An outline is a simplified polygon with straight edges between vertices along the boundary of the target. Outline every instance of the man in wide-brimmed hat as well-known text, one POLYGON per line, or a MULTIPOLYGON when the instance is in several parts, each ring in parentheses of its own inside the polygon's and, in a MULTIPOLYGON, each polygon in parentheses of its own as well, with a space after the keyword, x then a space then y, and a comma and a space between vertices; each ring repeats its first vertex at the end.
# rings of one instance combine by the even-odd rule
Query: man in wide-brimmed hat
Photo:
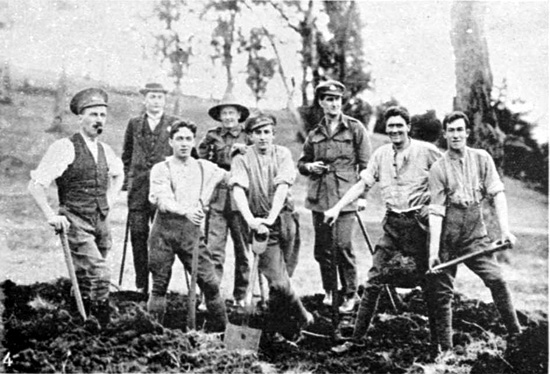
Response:
MULTIPOLYGON (((245 224, 242 217, 231 198, 228 186, 223 182, 217 188, 212 198, 206 224, 206 238, 217 275, 221 282, 223 275, 223 269, 225 258, 225 251, 228 229, 231 234, 234 246, 235 260, 235 277, 233 294, 236 305, 243 306, 247 287, 250 268, 247 253, 247 248, 245 234, 245 224)), ((210 109, 208 113, 214 120, 221 122, 219 126, 209 130, 198 146, 199 157, 213 162, 225 170, 230 170, 232 154, 245 147, 247 140, 242 124, 248 117, 250 113, 247 107, 241 104, 231 95, 226 95, 221 102, 210 109)))
POLYGON ((103 327, 108 323, 110 311, 109 302, 110 271, 106 259, 112 243, 107 217, 109 208, 122 185, 123 167, 121 161, 107 144, 97 141, 106 123, 108 95, 104 90, 96 88, 88 88, 77 93, 70 102, 70 109, 78 118, 80 131, 69 137, 57 140, 50 146, 37 168, 31 172, 31 180, 28 187, 29 191, 44 214, 48 223, 58 231, 66 232, 73 263, 86 314, 95 316, 103 327), (55 213, 47 200, 47 188, 55 180, 58 189, 59 211, 55 213))
POLYGON ((149 229, 155 210, 148 200, 150 171, 153 165, 164 160, 168 156, 172 155, 172 150, 168 143, 170 127, 179 118, 164 114, 167 91, 160 83, 147 83, 139 92, 143 95, 145 110, 143 114, 130 119, 125 134, 122 155, 122 160, 124 164, 125 178, 125 186, 128 191, 128 219, 135 271, 135 285, 139 292, 147 293, 149 284, 148 255, 147 240, 148 242, 149 229))

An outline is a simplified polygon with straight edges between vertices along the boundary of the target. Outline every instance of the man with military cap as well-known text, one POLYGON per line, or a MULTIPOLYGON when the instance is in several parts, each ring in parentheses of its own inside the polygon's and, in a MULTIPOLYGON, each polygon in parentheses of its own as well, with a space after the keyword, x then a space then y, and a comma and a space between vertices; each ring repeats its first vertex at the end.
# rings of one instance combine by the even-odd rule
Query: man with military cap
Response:
POLYGON ((123 181, 123 166, 121 161, 107 144, 98 141, 98 137, 102 132, 106 121, 108 97, 105 91, 93 87, 77 93, 70 102, 70 109, 78 118, 80 131, 67 138, 59 139, 50 146, 37 168, 31 172, 31 179, 28 189, 45 216, 48 223, 58 231, 64 230, 67 235, 74 265, 86 312, 94 315, 104 327, 109 321, 109 307, 108 303, 110 279, 110 273, 106 258, 112 243, 107 217, 110 206, 120 189, 123 181), (58 188, 59 210, 56 214, 47 201, 47 189, 54 179, 58 188))
POLYGON ((338 279, 334 275, 335 268, 346 296, 339 310, 344 313, 350 313, 355 306, 357 286, 357 274, 355 254, 351 242, 351 232, 357 209, 365 207, 365 199, 348 204, 344 209, 332 227, 324 223, 324 212, 333 206, 359 179, 359 172, 366 168, 371 151, 370 140, 363 124, 359 121, 342 113, 342 98, 346 89, 343 84, 333 79, 319 83, 315 90, 315 101, 323 108, 324 116, 320 122, 307 136, 298 164, 299 173, 308 177, 308 189, 305 206, 312 211, 313 222, 315 234, 314 255, 320 266, 322 285, 325 291, 324 305, 333 304, 333 293, 337 288, 338 279), (337 262, 333 264, 333 254, 337 262), (333 250, 337 251, 334 255, 333 250))
MULTIPOLYGON (((240 213, 231 198, 229 189, 226 183, 221 183, 215 191, 210 204, 206 225, 206 238, 216 273, 220 281, 222 281, 228 230, 229 230, 233 243, 235 258, 234 285, 233 295, 235 305, 244 307, 244 299, 247 287, 250 268, 247 253, 247 247, 245 235, 246 225, 240 213)), ((215 120, 222 123, 218 126, 209 130, 198 146, 199 157, 215 163, 220 167, 230 171, 232 155, 245 147, 247 140, 242 124, 249 117, 249 110, 231 95, 226 95, 220 103, 209 109, 208 114, 215 120)))
POLYGON ((148 250, 147 245, 150 224, 153 218, 155 210, 148 199, 150 180, 150 171, 153 165, 164 160, 168 156, 172 155, 172 150, 168 143, 170 127, 178 118, 164 114, 167 90, 160 83, 147 83, 144 88, 139 91, 143 96, 145 112, 138 116, 130 119, 126 129, 122 153, 125 175, 125 187, 128 191, 128 217, 135 273, 135 281, 136 287, 140 292, 147 293, 149 284, 148 250))

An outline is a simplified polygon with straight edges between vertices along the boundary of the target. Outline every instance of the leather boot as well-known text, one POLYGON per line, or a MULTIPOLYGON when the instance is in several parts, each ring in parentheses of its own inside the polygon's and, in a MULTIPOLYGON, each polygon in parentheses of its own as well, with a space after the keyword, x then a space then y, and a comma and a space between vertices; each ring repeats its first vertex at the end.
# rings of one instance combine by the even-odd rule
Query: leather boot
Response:
POLYGON ((357 315, 354 331, 352 338, 353 341, 361 341, 367 333, 377 308, 382 287, 377 285, 368 287, 364 290, 357 315))
POLYGON ((494 282, 490 287, 494 303, 501 316, 502 320, 506 327, 509 334, 512 335, 517 334, 521 332, 521 327, 518 320, 516 311, 513 305, 511 294, 506 284, 503 282, 494 282))
POLYGON ((110 311, 111 311, 108 298, 101 300, 96 300, 92 305, 91 309, 91 313, 97 320, 102 328, 105 328, 109 324, 110 320, 110 311))
POLYGON ((167 302, 165 296, 158 296, 151 294, 147 303, 147 310, 155 320, 161 324, 163 324, 164 317, 166 310, 166 306, 167 302))
POLYGON ((228 319, 225 304, 221 298, 222 297, 218 297, 213 300, 206 300, 206 306, 208 310, 209 314, 209 322, 210 328, 208 329, 212 332, 224 332, 228 319))

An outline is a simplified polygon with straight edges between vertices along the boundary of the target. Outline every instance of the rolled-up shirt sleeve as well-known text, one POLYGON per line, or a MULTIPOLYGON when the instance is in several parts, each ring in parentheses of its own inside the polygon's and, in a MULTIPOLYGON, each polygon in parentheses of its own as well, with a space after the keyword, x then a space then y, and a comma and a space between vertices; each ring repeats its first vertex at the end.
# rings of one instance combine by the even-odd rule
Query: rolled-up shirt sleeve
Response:
POLYGON ((504 185, 498 173, 494 162, 492 157, 486 152, 484 153, 485 179, 484 184, 488 195, 493 196, 505 190, 504 185))
POLYGON ((169 212, 178 213, 179 204, 176 202, 175 195, 171 187, 170 174, 169 170, 164 162, 155 164, 151 170, 150 179, 150 186, 149 201, 154 205, 162 212, 169 212))
POLYGON ((379 179, 379 170, 380 156, 380 152, 375 152, 368 162, 367 167, 360 172, 360 177, 368 188, 371 188, 379 179))
POLYGON ((291 153, 289 149, 281 147, 279 147, 278 150, 280 156, 277 175, 275 176, 274 181, 275 186, 282 184, 287 184, 290 186, 292 186, 295 180, 297 172, 293 162, 291 153))
POLYGON ((241 187, 246 190, 248 190, 250 185, 250 181, 248 171, 244 159, 243 155, 239 155, 234 157, 232 161, 231 168, 228 185, 232 188, 236 185, 241 187))
POLYGON ((444 171, 442 170, 440 162, 436 162, 430 170, 429 177, 429 184, 430 198, 429 213, 435 215, 443 217, 446 215, 446 204, 447 196, 445 191, 445 187, 444 183, 445 179, 444 171))
POLYGON ((74 161, 75 155, 74 147, 71 141, 67 138, 63 138, 58 140, 51 144, 37 168, 30 173, 31 179, 36 183, 41 185, 45 188, 49 187, 53 180, 54 180, 61 176, 70 164, 74 161))

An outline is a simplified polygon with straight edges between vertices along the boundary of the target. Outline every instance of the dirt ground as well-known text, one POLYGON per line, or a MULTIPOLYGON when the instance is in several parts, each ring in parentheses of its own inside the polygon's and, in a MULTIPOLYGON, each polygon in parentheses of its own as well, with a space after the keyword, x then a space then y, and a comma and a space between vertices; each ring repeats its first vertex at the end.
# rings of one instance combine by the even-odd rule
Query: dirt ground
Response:
MULTIPOLYGON (((51 103, 23 96, 17 99, 19 105, 7 108, 0 117, 0 127, 5 135, 0 141, 1 156, 0 161, 0 283, 12 282, 18 286, 31 285, 37 282, 54 282, 67 274, 59 239, 48 226, 26 190, 29 172, 55 137, 37 129, 40 123, 47 123, 49 119, 40 115, 47 112, 51 103)), ((548 197, 524 187, 521 182, 505 178, 510 214, 510 224, 519 241, 516 247, 501 256, 503 270, 512 290, 517 309, 526 315, 542 315, 545 321, 548 307, 548 197)), ((292 359, 293 355, 284 350, 280 352, 264 348, 259 355, 242 361, 256 372, 339 372, 368 367, 361 357, 352 354, 344 370, 329 353, 327 343, 315 342, 315 347, 308 346, 292 359), (270 364, 267 366, 253 366, 252 362, 270 364), (285 363, 289 366, 270 366, 285 363)), ((306 305, 313 310, 321 310, 319 304, 322 290, 318 266, 313 257, 313 243, 311 215, 303 206, 305 191, 305 180, 300 177, 292 190, 300 217, 302 244, 299 263, 292 281, 296 292, 307 301, 306 305)), ((113 248, 109 256, 114 284, 118 284, 122 256, 124 233, 127 212, 125 195, 121 193, 110 214, 113 238, 113 248)), ((474 358, 484 353, 488 355, 486 363, 505 353, 502 332, 491 321, 477 324, 491 335, 473 343, 473 354, 461 361, 452 357, 448 359, 465 365, 474 372, 474 358)), ((457 291, 473 301, 471 305, 492 305, 490 294, 479 279, 465 268, 460 266, 455 286, 457 291)), ((377 190, 373 188, 368 197, 368 209, 361 215, 372 238, 375 242, 381 234, 380 222, 385 211, 377 190)), ((391 357, 391 362, 408 362, 408 368, 394 368, 386 372, 429 372, 425 362, 418 363, 419 367, 409 361, 400 361, 384 346, 379 346, 368 359, 370 365, 375 361, 382 365, 391 357)), ((357 225, 354 229, 354 243, 356 247, 360 282, 364 281, 371 262, 371 257, 357 225)), ((118 151, 121 146, 121 132, 131 110, 127 108, 115 121, 114 128, 107 131, 105 139, 118 151)), ((176 261, 170 288, 174 295, 186 295, 187 289, 181 264, 176 261)), ((296 159, 300 146, 294 139, 295 131, 283 124, 277 139, 279 143, 289 145, 296 159)), ((225 298, 230 298, 232 292, 233 254, 228 250, 222 293, 225 298)), ((128 249, 121 291, 134 291, 131 248, 128 249)), ((384 321, 404 323, 406 329, 409 321, 386 317, 383 312, 373 328, 384 329, 384 321)), ((196 360, 203 360, 199 349, 211 346, 198 338, 192 338, 199 342, 196 360)), ((419 323, 422 314, 420 310, 414 310, 414 316, 408 318, 419 323)), ((174 333, 158 330, 158 334, 174 337, 174 333)), ((375 135, 376 144, 384 142, 384 137, 375 135)), ((66 318, 66 315, 53 313, 51 318, 66 318)), ((61 302, 66 295, 58 295, 54 301, 61 302)), ((51 188, 50 195, 55 202, 55 189, 51 188)), ((168 354, 157 359, 171 361, 168 354)), ((122 299, 123 304, 135 301, 131 296, 129 300, 122 299)), ((118 371, 132 371, 127 367, 119 367, 118 371)), ((55 371, 65 371, 65 367, 55 367, 55 371)), ((479 367, 477 373, 490 373, 479 367)), ((432 367, 431 372, 446 372, 432 367)), ((425 337, 417 337, 418 341, 425 342, 425 337)), ((180 315, 179 323, 183 324, 184 316, 180 315)), ((404 295, 409 290, 397 290, 404 295)), ((422 324, 421 333, 426 333, 422 324)), ((40 284, 39 289, 48 288, 40 284)), ((449 362, 440 361, 441 366, 449 362)))

